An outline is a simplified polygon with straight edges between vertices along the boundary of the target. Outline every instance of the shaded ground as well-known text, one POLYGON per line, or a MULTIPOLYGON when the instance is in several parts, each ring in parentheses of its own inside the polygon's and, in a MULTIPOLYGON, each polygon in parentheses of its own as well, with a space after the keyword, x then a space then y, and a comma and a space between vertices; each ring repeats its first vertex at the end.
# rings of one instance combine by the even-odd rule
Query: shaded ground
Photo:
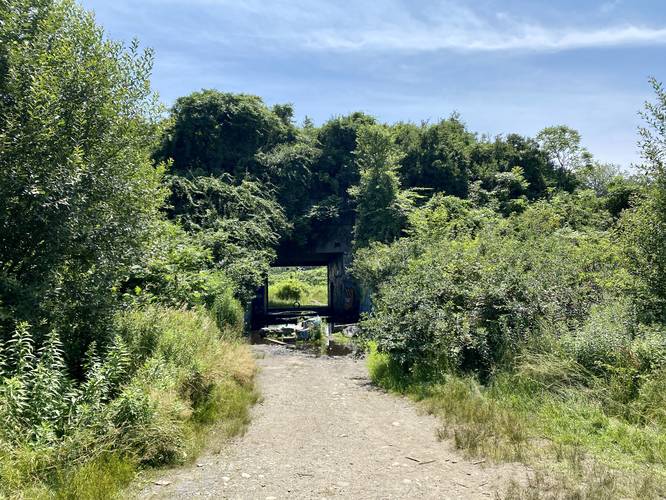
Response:
POLYGON ((383 393, 370 385, 363 361, 345 357, 317 357, 279 347, 261 345, 253 347, 260 358, 259 384, 264 399, 253 410, 253 421, 246 434, 218 451, 205 454, 192 466, 163 473, 141 493, 143 498, 188 498, 197 497, 265 499, 292 498, 493 498, 513 479, 523 482, 526 472, 521 465, 492 465, 463 459, 450 443, 436 440, 438 421, 433 417, 419 414, 410 400, 383 393))

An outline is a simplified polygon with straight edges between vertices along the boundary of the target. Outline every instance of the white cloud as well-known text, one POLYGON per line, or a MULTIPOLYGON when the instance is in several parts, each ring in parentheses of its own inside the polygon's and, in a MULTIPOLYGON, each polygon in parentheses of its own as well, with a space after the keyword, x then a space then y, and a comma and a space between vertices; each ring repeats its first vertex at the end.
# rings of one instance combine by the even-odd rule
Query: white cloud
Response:
MULTIPOLYGON (((468 3, 457 0, 441 0, 437 2, 420 2, 409 0, 358 0, 351 2, 336 0, 211 0, 145 0, 147 4, 169 5, 189 13, 195 12, 208 22, 192 36, 211 42, 233 44, 241 39, 257 47, 335 51, 399 51, 420 52, 444 50, 477 52, 506 51, 560 51, 585 48, 661 45, 666 43, 666 27, 620 23, 601 25, 585 24, 584 16, 577 15, 577 25, 561 25, 551 19, 525 19, 505 11, 487 14, 470 8, 468 3)), ((622 0, 610 0, 600 7, 609 14, 622 0)))
POLYGON ((646 27, 630 26, 622 26, 592 30, 584 30, 548 29, 538 25, 526 25, 518 31, 485 30, 478 32, 453 29, 443 26, 425 30, 411 31, 398 28, 377 30, 373 29, 352 33, 343 33, 333 30, 325 30, 309 34, 305 41, 308 47, 316 49, 349 50, 360 50, 367 49, 421 51, 450 50, 473 51, 555 51, 585 48, 594 48, 618 46, 666 44, 666 28, 655 29, 646 27))

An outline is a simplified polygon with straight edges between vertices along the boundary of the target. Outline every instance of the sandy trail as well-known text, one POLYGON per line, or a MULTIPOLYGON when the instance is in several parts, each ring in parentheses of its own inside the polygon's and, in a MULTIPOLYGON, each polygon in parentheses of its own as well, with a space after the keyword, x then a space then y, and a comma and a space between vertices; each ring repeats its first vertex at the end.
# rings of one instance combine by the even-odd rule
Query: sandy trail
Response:
POLYGON ((277 500, 283 498, 434 498, 493 498, 506 487, 510 478, 525 480, 524 467, 510 464, 489 466, 465 458, 447 441, 439 441, 435 434, 440 423, 433 417, 419 413, 412 401, 381 392, 370 384, 364 362, 347 357, 317 357, 272 346, 255 346, 261 371, 258 380, 263 399, 253 410, 253 420, 246 434, 234 440, 217 453, 209 452, 189 467, 166 472, 153 483, 140 494, 144 498, 184 498, 203 497, 277 500))

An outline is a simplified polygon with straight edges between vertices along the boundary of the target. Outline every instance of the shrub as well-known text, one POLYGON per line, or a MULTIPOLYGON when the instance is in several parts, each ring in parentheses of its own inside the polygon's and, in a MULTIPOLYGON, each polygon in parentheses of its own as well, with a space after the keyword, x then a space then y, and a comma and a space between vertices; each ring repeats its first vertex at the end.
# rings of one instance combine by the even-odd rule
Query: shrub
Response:
MULTIPOLYGON (((467 229, 454 238, 439 225, 412 217, 419 225, 410 240, 413 251, 399 267, 391 257, 365 264, 357 261, 356 269, 369 270, 373 278, 378 289, 373 298, 374 311, 362 321, 362 334, 376 341, 380 351, 388 353, 408 374, 436 378, 448 372, 477 372, 483 379, 503 366, 509 365, 525 346, 544 336, 542 326, 565 331, 584 321, 591 306, 602 300, 604 291, 617 285, 617 254, 608 235, 591 228, 570 229, 569 219, 561 214, 561 209, 539 203, 525 212, 500 222, 489 220, 485 231, 469 233, 467 229), (392 272, 385 276, 376 264, 392 266, 392 272)), ((449 216, 440 217, 439 211, 432 211, 446 227, 473 228, 477 223, 452 221, 449 216)), ((406 244, 399 242, 383 251, 405 255, 406 244)), ((477 212, 461 211, 461 217, 478 217, 477 212)), ((357 259, 374 259, 368 252, 357 254, 357 259)))
POLYGON ((583 366, 599 374, 603 372, 610 367, 617 367, 628 364, 632 358, 629 354, 631 347, 632 340, 635 334, 635 319, 632 313, 632 305, 630 301, 625 299, 617 299, 590 307, 590 314, 581 327, 572 332, 562 340, 566 350, 571 353, 575 360, 583 366))
POLYGON ((287 280, 280 282, 275 285, 276 289, 276 295, 280 300, 295 302, 300 301, 302 297, 307 291, 307 285, 299 280, 292 278, 287 279, 287 280))
POLYGON ((153 60, 151 51, 142 52, 136 42, 126 46, 108 39, 94 21, 94 16, 72 1, 52 0, 43 1, 19 0, 1 6, 0 42, 2 54, 0 145, 0 225, 4 230, 0 243, 0 338, 7 339, 19 321, 29 321, 39 344, 53 327, 59 329, 69 367, 76 371, 87 347, 94 340, 104 346, 113 335, 106 326, 118 305, 111 289, 143 254, 166 194, 161 182, 164 169, 151 161, 151 146, 156 141, 161 110, 150 88, 149 79, 153 60))

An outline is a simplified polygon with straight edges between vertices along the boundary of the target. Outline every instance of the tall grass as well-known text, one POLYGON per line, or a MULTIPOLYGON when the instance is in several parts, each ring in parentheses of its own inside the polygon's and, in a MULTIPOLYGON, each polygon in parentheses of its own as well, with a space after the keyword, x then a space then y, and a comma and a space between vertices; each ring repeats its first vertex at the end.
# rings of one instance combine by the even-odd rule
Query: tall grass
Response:
POLYGON ((660 498, 666 495, 666 431, 653 420, 643 423, 629 421, 608 411, 604 403, 605 393, 599 389, 607 383, 574 361, 543 353, 525 355, 513 370, 501 373, 483 386, 476 378, 448 375, 436 381, 425 381, 401 372, 398 366, 386 355, 371 347, 367 362, 372 380, 382 387, 408 395, 419 402, 425 410, 441 418, 440 438, 452 438, 457 448, 471 456, 481 456, 496 461, 522 461, 531 465, 535 471, 527 486, 515 483, 506 494, 508 498, 660 498))
POLYGON ((104 352, 90 351, 85 379, 79 383, 66 375, 56 333, 52 334, 48 343, 35 353, 27 325, 21 325, 12 341, 3 346, 2 367, 4 375, 0 380, 0 416, 3 422, 0 437, 0 495, 36 498, 113 498, 130 482, 139 468, 180 463, 193 460, 207 442, 206 436, 214 424, 218 441, 243 431, 249 420, 249 408, 256 400, 254 385, 255 364, 248 347, 240 340, 237 323, 223 323, 224 333, 218 328, 219 314, 214 318, 205 310, 180 310, 151 307, 118 315, 114 327, 117 333, 115 344, 104 352))

